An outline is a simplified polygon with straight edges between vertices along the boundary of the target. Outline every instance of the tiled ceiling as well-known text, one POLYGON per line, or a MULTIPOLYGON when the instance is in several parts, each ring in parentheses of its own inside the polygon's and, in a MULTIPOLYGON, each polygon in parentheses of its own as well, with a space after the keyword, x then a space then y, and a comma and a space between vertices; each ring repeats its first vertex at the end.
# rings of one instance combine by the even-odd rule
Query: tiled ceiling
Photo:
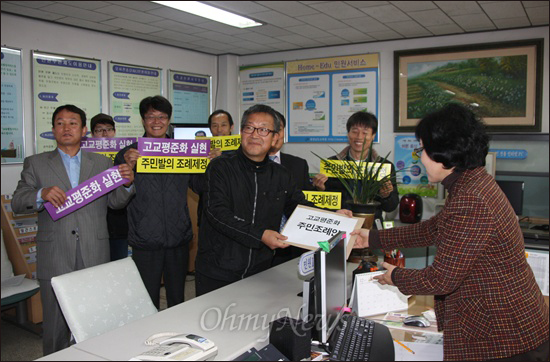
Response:
POLYGON ((9 13, 77 27, 155 42, 214 55, 230 54, 243 55, 318 47, 391 40, 540 26, 547 26, 549 22, 549 1, 205 1, 205 3, 249 17, 261 22, 263 26, 245 29, 239 29, 146 1, 1 1, 1 12, 9 13))

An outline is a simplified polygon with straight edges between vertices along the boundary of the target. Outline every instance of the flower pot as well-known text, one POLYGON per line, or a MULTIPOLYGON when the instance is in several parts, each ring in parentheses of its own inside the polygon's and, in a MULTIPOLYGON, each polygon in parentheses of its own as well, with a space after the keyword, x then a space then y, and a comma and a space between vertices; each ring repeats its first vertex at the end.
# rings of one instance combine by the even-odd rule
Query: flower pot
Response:
POLYGON ((374 221, 375 213, 377 208, 380 204, 380 202, 374 201, 373 202, 366 204, 349 203, 352 212, 355 217, 366 218, 361 228, 371 229, 374 221))

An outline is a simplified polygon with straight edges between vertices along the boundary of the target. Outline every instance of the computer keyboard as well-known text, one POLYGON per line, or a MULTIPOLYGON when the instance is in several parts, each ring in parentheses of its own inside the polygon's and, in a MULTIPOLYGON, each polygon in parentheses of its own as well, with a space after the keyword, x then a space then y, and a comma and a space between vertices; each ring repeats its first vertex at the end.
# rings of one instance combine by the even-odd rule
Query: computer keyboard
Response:
POLYGON ((370 320, 350 315, 345 315, 341 317, 339 328, 335 329, 330 339, 331 341, 330 345, 331 349, 330 359, 342 361, 394 360, 394 353, 393 340, 387 327, 370 320))

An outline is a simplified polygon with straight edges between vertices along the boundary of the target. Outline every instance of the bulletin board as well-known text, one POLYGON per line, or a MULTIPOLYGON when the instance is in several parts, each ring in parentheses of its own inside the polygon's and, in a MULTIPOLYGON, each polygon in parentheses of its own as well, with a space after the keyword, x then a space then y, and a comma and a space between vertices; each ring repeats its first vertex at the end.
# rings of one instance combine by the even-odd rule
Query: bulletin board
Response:
POLYGON ((239 67, 239 76, 240 116, 250 107, 256 104, 263 104, 268 105, 282 114, 285 115, 285 66, 284 62, 277 62, 279 63, 248 65, 239 67))
POLYGON ((1 51, 1 66, 2 70, 1 81, 1 90, 2 94, 1 101, 1 163, 22 163, 25 156, 25 149, 23 113, 22 94, 22 58, 21 49, 2 46, 1 51))
POLYGON ((211 108, 211 76, 189 73, 173 70, 169 70, 168 79, 168 98, 173 107, 172 119, 171 124, 208 124, 208 118, 212 111, 211 108))
POLYGON ((162 70, 159 68, 155 68, 144 66, 124 64, 110 61, 109 64, 109 111, 115 122, 117 131, 117 137, 138 137, 142 136, 144 131, 139 110, 139 103, 146 97, 151 96, 162 95, 162 70))
POLYGON ((32 69, 33 99, 36 143, 36 153, 55 150, 56 144, 52 129, 52 115, 56 108, 62 105, 71 104, 81 108, 90 118, 101 111, 101 60, 50 53, 34 50, 32 54, 32 69))
MULTIPOLYGON (((351 115, 358 111, 367 111, 374 114, 378 119, 379 99, 379 54, 373 54, 357 55, 286 62, 287 80, 287 112, 288 142, 347 142, 346 122, 351 115)), ((379 132, 377 132, 374 142, 378 142, 379 132)))

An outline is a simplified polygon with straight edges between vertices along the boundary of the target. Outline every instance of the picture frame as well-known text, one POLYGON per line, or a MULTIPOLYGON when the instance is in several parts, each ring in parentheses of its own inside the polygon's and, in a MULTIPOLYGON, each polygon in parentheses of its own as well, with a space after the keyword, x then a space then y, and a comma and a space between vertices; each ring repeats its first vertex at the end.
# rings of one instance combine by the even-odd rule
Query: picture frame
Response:
POLYGON ((394 53, 394 132, 413 132, 418 121, 427 114, 441 108, 450 101, 465 104, 475 111, 486 123, 488 132, 541 132, 543 61, 544 38, 514 41, 396 51, 394 53))

